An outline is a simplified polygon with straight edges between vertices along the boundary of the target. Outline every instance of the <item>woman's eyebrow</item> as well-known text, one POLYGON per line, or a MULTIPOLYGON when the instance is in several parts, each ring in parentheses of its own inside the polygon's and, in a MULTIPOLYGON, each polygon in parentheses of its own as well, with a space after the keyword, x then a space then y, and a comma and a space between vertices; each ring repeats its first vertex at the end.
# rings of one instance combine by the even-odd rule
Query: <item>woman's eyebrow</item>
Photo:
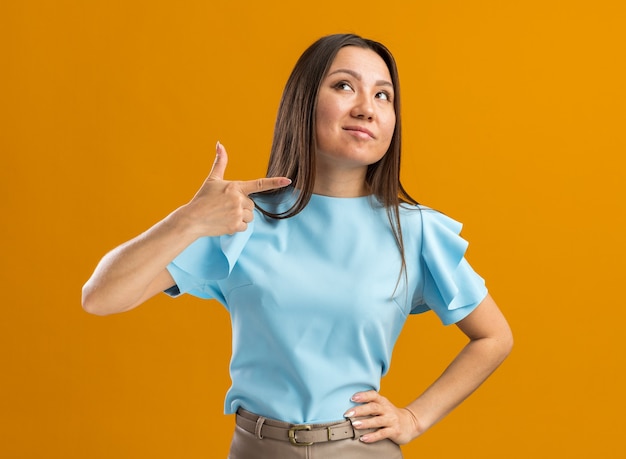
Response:
MULTIPOLYGON (((361 74, 353 70, 349 69, 341 69, 341 68, 329 73, 328 76, 330 76, 339 73, 346 73, 352 76, 356 79, 360 81, 362 80, 362 78, 361 74)), ((392 83, 386 80, 380 80, 376 81, 376 86, 389 86, 393 87, 392 83)))

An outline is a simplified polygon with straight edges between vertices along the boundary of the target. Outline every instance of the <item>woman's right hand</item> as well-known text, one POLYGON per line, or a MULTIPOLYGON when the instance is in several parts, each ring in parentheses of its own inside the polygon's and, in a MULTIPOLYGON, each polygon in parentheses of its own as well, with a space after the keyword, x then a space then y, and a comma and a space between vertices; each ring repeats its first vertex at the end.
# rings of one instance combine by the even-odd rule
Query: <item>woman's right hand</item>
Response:
POLYGON ((158 293, 174 285, 174 281, 166 268, 172 260, 199 237, 224 235, 245 230, 253 218, 254 202, 247 196, 255 192, 268 191, 289 185, 291 181, 285 177, 259 179, 250 181, 227 181, 223 179, 227 163, 227 153, 218 142, 215 162, 208 177, 190 202, 176 210, 142 234, 119 246, 104 256, 83 288, 82 302, 84 310, 96 314, 112 314, 132 309, 158 293))
POLYGON ((227 181, 223 179, 228 160, 225 148, 218 142, 216 146, 216 157, 211 171, 201 187, 193 198, 187 205, 180 209, 181 213, 187 218, 187 222, 195 229, 196 237, 209 236, 216 236, 244 231, 253 218, 254 203, 248 196, 249 194, 281 188, 290 184, 291 180, 284 177, 264 178, 248 181, 227 181))

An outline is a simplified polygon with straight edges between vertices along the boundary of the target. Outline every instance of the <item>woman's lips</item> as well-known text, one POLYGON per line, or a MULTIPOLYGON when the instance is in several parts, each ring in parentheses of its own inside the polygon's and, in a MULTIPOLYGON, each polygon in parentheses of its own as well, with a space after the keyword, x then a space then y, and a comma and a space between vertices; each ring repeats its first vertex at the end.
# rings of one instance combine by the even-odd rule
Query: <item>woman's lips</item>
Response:
POLYGON ((342 128, 357 137, 367 139, 365 138, 370 138, 374 139, 375 137, 373 133, 369 130, 363 127, 357 126, 346 126, 342 128))

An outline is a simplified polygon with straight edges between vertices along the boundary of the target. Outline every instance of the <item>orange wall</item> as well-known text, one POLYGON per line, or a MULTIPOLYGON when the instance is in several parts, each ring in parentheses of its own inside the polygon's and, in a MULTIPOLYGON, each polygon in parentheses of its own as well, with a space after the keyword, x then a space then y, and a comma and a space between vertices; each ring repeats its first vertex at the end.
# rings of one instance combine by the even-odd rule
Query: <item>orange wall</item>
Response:
MULTIPOLYGON (((4 1, 0 7, 1 72, 0 123, 2 222, 0 226, 2 297, 0 328, 0 458, 225 458, 233 420, 221 414, 224 393, 228 386, 229 328, 227 315, 217 304, 190 298, 172 300, 163 296, 132 312, 105 318, 89 316, 80 309, 80 288, 104 252, 142 231, 192 196, 210 167, 217 139, 230 150, 229 178, 252 179, 264 173, 278 99, 287 76, 300 52, 320 35, 348 30, 383 41, 395 52, 402 76, 405 135, 404 179, 409 190, 421 201, 464 221, 470 261, 482 275, 513 326, 517 345, 509 360, 469 401, 406 450, 406 458, 439 457, 489 458, 615 457, 623 452, 624 326, 625 138, 624 6, 619 1, 427 1, 338 3, 334 1, 299 2, 129 1, 4 1)), ((399 404, 407 402, 440 372, 463 342, 454 328, 443 328, 429 315, 412 318, 402 336, 383 392, 399 404)))

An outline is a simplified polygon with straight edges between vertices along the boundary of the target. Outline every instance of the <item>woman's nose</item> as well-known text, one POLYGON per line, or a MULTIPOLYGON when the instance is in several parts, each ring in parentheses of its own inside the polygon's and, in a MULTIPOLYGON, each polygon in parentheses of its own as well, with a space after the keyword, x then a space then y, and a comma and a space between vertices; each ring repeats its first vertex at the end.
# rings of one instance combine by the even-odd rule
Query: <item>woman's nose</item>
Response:
POLYGON ((375 117, 375 112, 374 107, 372 101, 368 97, 364 96, 358 97, 352 110, 351 115, 356 118, 363 119, 371 120, 375 117))

